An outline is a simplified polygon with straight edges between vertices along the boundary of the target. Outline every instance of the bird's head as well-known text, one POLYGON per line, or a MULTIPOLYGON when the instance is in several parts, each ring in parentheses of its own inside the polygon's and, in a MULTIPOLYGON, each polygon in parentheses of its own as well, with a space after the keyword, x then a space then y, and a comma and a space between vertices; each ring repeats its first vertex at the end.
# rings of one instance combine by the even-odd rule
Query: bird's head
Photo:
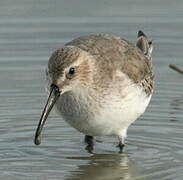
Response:
POLYGON ((47 77, 50 91, 49 96, 38 125, 35 136, 35 144, 38 145, 41 143, 40 136, 42 129, 49 114, 52 108, 61 95, 67 92, 72 91, 77 91, 79 90, 88 88, 92 83, 92 58, 94 58, 85 51, 84 51, 79 48, 72 46, 65 46, 65 47, 61 49, 57 49, 51 56, 48 63, 47 77))
POLYGON ((92 70, 91 72, 92 64, 92 57, 88 52, 84 51, 79 48, 72 46, 65 46, 65 47, 61 49, 57 49, 51 56, 48 63, 47 76, 48 81, 50 85, 53 84, 57 86, 60 92, 64 93, 69 91, 73 91, 78 88, 84 88, 88 87, 89 84, 91 84, 92 76, 92 70))

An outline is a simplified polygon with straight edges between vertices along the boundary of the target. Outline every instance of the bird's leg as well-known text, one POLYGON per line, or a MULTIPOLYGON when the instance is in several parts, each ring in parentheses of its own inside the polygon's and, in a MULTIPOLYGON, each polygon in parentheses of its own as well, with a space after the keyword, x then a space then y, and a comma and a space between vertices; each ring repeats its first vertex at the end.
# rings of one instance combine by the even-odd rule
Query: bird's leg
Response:
POLYGON ((94 139, 93 136, 85 135, 85 142, 87 145, 85 149, 90 153, 92 153, 94 144, 93 139, 94 139))
POLYGON ((123 153, 123 148, 124 150, 125 144, 121 141, 119 141, 119 143, 117 147, 119 147, 120 150, 119 153, 123 153))
POLYGON ((125 138, 126 136, 121 137, 123 136, 118 137, 119 140, 119 144, 116 146, 119 147, 120 150, 119 153, 123 153, 123 151, 125 144, 125 138))

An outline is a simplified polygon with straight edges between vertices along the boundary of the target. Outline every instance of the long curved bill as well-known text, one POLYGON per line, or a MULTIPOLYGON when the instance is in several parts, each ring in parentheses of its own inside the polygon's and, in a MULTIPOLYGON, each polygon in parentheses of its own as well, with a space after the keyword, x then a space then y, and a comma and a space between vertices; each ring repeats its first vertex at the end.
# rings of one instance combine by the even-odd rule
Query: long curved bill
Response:
POLYGON ((58 87, 56 85, 52 84, 51 87, 50 93, 46 104, 43 111, 38 125, 37 128, 35 135, 34 143, 37 145, 39 145, 41 142, 41 136, 40 138, 41 132, 48 116, 55 103, 59 97, 60 96, 60 92, 58 87))

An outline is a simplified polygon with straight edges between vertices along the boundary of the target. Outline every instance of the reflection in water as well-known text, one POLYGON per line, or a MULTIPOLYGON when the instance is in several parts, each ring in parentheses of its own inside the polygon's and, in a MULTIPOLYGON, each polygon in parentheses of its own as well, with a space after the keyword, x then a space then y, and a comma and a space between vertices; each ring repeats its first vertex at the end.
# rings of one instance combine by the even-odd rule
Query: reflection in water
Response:
POLYGON ((170 121, 178 121, 177 116, 180 112, 182 115, 183 109, 183 96, 182 96, 179 98, 173 99, 171 103, 170 104, 172 111, 170 111, 170 121))
POLYGON ((117 154, 95 154, 90 157, 73 157, 70 159, 84 160, 88 160, 89 161, 87 164, 83 165, 79 165, 77 170, 71 172, 72 176, 70 176, 64 180, 66 180, 93 180, 111 180, 120 179, 131 180, 137 173, 137 168, 134 163, 134 162, 130 160, 126 154, 121 154, 123 155, 117 154))
POLYGON ((182 96, 179 98, 174 99, 171 103, 172 108, 176 110, 183 110, 183 96, 182 96))
POLYGON ((0 138, 0 179, 16 179, 20 180, 31 179, 42 180, 47 179, 64 180, 118 180, 122 179, 155 180, 182 180, 183 170, 183 76, 169 70, 168 64, 172 63, 182 65, 183 30, 183 15, 182 10, 183 0, 175 0, 149 1, 145 0, 137 1, 126 1, 96 0, 90 1, 80 0, 74 1, 56 0, 52 2, 48 0, 16 1, 1 1, 0 1, 0 73, 0 138), (38 147, 33 146, 33 139, 35 128, 45 101, 44 78, 45 67, 51 52, 65 43, 81 35, 95 33, 109 33, 119 35, 131 40, 135 39, 136 32, 141 29, 150 34, 155 42, 154 61, 156 88, 149 107, 145 114, 129 128, 128 145, 125 151, 130 157, 125 154, 120 155, 116 153, 112 144, 115 140, 107 138, 104 143, 94 152, 103 152, 99 155, 95 154, 91 156, 84 151, 84 145, 77 143, 81 136, 75 131, 58 118, 51 117, 45 132, 45 143, 38 147))

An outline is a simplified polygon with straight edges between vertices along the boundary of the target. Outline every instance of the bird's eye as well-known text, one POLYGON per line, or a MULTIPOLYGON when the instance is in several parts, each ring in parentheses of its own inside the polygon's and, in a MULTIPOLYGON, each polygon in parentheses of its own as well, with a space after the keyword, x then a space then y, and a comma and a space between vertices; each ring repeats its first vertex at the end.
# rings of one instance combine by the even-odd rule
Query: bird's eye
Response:
POLYGON ((69 70, 69 74, 72 75, 75 73, 75 68, 71 67, 69 70))
POLYGON ((72 79, 73 75, 75 74, 76 70, 74 67, 71 67, 66 75, 66 76, 68 79, 72 79))

